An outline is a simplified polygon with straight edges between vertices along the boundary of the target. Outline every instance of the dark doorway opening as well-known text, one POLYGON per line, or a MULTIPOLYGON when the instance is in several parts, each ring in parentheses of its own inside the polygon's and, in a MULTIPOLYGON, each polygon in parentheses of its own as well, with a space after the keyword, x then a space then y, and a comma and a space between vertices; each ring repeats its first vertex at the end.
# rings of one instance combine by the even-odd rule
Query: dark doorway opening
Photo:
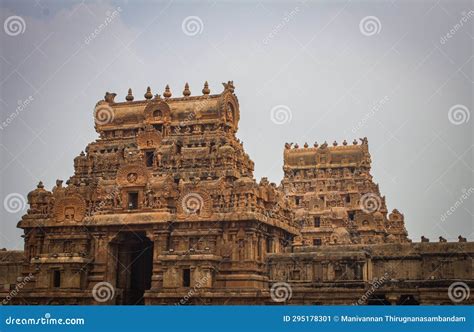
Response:
POLYGON ((59 288, 61 285, 61 271, 59 270, 53 270, 53 287, 55 288, 59 288))
POLYGON ((147 238, 144 233, 127 232, 119 235, 116 245, 116 284, 117 290, 120 290, 118 300, 118 304, 137 305, 144 304, 144 292, 151 288, 151 282, 153 263, 153 242, 147 238))
POLYGON ((191 276, 190 269, 183 269, 183 287, 190 287, 191 281, 191 276))
POLYGON ((138 193, 136 192, 129 192, 128 195, 128 208, 129 210, 133 210, 138 209, 138 193))
POLYGON ((147 151, 145 154, 146 165, 147 167, 151 167, 153 166, 154 156, 154 152, 152 151, 147 151))

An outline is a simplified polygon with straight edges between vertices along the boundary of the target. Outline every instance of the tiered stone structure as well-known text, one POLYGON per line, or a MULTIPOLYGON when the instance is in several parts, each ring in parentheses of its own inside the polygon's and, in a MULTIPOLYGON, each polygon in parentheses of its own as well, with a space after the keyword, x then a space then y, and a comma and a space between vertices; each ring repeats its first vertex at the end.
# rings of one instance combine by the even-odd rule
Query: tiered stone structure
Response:
POLYGON ((358 144, 328 147, 326 143, 311 148, 286 145, 284 156, 284 178, 280 187, 263 178, 258 184, 253 177, 253 164, 236 135, 240 116, 239 105, 232 82, 225 83, 222 93, 212 95, 206 81, 200 96, 191 96, 190 86, 186 83, 181 97, 173 97, 170 87, 166 86, 162 96, 153 94, 149 87, 141 100, 136 100, 130 88, 124 102, 115 101, 116 93, 107 93, 94 109, 95 127, 100 139, 91 143, 74 160, 74 174, 65 184, 59 179, 50 192, 40 183, 28 196, 29 209, 17 226, 24 230, 25 252, 0 251, 0 296, 6 304, 202 304, 351 303, 365 299, 361 303, 444 303, 449 301, 447 287, 460 278, 473 286, 473 244, 460 237, 460 243, 427 243, 413 244, 407 237, 403 216, 395 209, 388 217, 385 199, 372 181, 367 139, 358 144), (373 278, 383 278, 384 283, 364 299, 364 295, 373 284, 373 278), (290 295, 281 302, 276 289, 282 282, 290 295))
POLYGON ((295 212, 295 216, 301 227, 303 245, 352 244, 401 243, 409 241, 404 224, 404 216, 395 209, 387 218, 387 210, 385 198, 380 195, 379 186, 373 182, 370 172, 371 162, 367 139, 363 138, 360 145, 356 139, 350 146, 344 139, 343 145, 339 145, 335 141, 331 147, 325 142, 319 146, 316 142, 312 148, 306 142, 303 147, 286 144, 284 152, 284 178, 282 182, 282 188, 295 212))

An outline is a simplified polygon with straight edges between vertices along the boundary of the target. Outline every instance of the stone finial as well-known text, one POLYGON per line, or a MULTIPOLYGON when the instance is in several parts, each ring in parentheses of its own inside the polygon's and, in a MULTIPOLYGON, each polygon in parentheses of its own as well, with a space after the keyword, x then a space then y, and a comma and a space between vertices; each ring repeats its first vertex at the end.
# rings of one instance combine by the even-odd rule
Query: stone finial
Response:
POLYGON ((81 151, 80 156, 85 156, 85 155, 84 151, 81 151))
POLYGON ((235 85, 234 87, 233 81, 229 81, 226 83, 222 83, 224 87, 225 92, 227 90, 231 92, 232 93, 233 93, 235 89, 235 85))
POLYGON ((170 98, 172 95, 172 93, 171 93, 169 85, 167 84, 165 88, 165 90, 163 94, 164 97, 166 98, 170 98))
POLYGON ((205 81, 204 86, 203 90, 202 88, 202 93, 205 95, 209 95, 210 93, 209 85, 207 81, 205 81))
POLYGON ((440 236, 439 237, 439 242, 447 242, 447 241, 444 237, 440 236))
POLYGON ((186 82, 183 92, 183 96, 187 97, 191 95, 191 92, 189 88, 189 84, 186 82))
POLYGON ((344 146, 348 146, 346 145, 348 144, 346 140, 344 140, 343 143, 344 146))
POLYGON ((316 142, 314 142, 313 146, 316 148, 320 145, 316 142))
POLYGON ((132 93, 132 89, 130 87, 128 90, 128 93, 125 99, 128 101, 130 101, 130 102, 134 100, 134 97, 132 93))
POLYGON ((430 241, 429 238, 424 237, 426 236, 421 236, 421 242, 429 242, 430 241))
POLYGON ((296 149, 300 148, 299 147, 298 143, 296 143, 294 147, 296 149))
POLYGON ((367 137, 363 137, 365 138, 360 138, 362 146, 363 145, 366 144, 364 145, 368 144, 368 140, 367 137))
POLYGON ((153 95, 151 91, 151 89, 148 85, 146 93, 145 92, 144 97, 148 100, 154 97, 153 96, 153 95))
POLYGON ((467 239, 466 238, 461 236, 460 234, 458 237, 458 241, 461 242, 467 242, 467 239))
POLYGON ((333 144, 334 147, 338 145, 337 141, 334 141, 333 144))
POLYGON ((115 93, 106 92, 104 98, 104 100, 108 103, 113 103, 115 102, 114 99, 115 98, 117 94, 115 93))
POLYGON ((41 189, 44 188, 44 185, 42 181, 39 181, 38 186, 37 184, 37 188, 41 189))
POLYGON ((304 148, 308 148, 309 146, 307 142, 304 143, 304 148))
POLYGON ((358 142, 355 138, 353 141, 353 145, 357 145, 358 143, 358 142))

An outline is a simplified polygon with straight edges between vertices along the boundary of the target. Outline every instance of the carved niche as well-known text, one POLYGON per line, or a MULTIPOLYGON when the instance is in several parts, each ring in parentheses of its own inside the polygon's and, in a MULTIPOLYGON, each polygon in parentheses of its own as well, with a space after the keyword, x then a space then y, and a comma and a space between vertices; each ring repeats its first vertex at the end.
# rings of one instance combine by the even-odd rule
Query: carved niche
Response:
POLYGON ((147 170, 143 165, 137 164, 129 164, 131 165, 126 165, 120 168, 117 173, 117 181, 118 185, 122 187, 133 186, 145 186, 148 180, 148 174, 147 170))
POLYGON ((156 101, 149 102, 144 111, 145 117, 147 123, 159 123, 166 122, 170 121, 170 113, 171 111, 169 105, 164 101, 159 99, 156 101))
POLYGON ((137 136, 137 142, 139 149, 147 149, 156 148, 159 146, 162 139, 162 134, 158 131, 153 128, 148 128, 144 130, 139 132, 137 136))
POLYGON ((86 209, 86 204, 84 200, 81 196, 77 195, 70 196, 66 196, 57 200, 54 207, 54 216, 58 222, 69 221, 79 222, 84 218, 86 209))
POLYGON ((220 111, 220 115, 223 120, 233 126, 235 130, 237 130, 240 117, 239 105, 237 100, 235 96, 229 91, 231 93, 225 93, 222 99, 219 106, 220 111))

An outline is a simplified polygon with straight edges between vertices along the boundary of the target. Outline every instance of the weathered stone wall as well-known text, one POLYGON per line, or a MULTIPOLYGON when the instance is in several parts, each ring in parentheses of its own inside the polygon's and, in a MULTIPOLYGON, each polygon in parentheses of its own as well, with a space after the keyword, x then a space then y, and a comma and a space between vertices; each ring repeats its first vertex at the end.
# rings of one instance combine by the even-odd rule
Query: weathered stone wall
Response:
MULTIPOLYGON (((287 302, 294 304, 349 304, 353 303, 364 304, 385 300, 389 304, 403 304, 404 300, 412 304, 418 303, 433 304, 452 304, 448 290, 454 282, 461 281, 470 288, 474 287, 474 270, 473 265, 474 243, 470 242, 458 243, 416 243, 364 245, 297 247, 291 252, 269 255, 267 260, 271 286, 277 283, 286 283, 291 290, 293 296, 287 302)), ((473 298, 467 298, 462 303, 474 303, 473 298)))

